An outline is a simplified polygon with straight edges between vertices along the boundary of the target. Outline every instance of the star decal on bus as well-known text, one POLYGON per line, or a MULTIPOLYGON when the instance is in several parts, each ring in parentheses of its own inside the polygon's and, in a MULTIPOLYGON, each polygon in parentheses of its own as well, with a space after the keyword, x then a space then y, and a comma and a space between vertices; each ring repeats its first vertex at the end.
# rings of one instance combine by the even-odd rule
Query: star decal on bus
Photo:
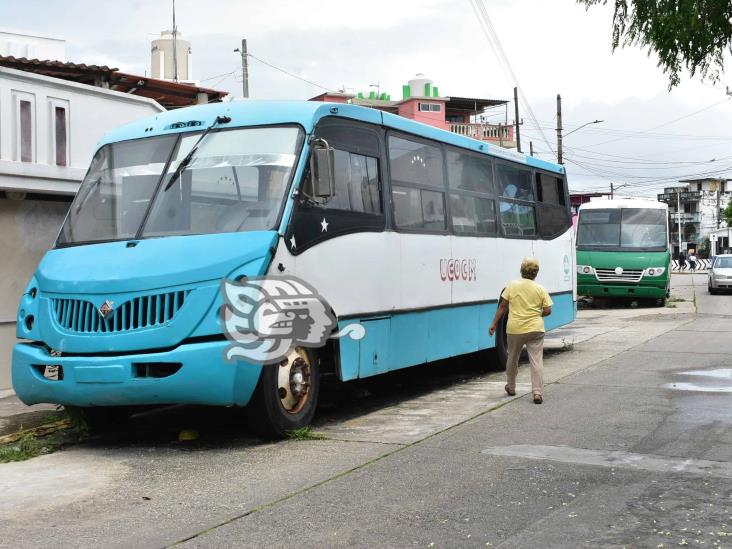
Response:
POLYGON ((324 217, 321 223, 321 232, 327 232, 329 223, 327 221, 324 217))
POLYGON ((296 242, 294 234, 290 239, 291 248, 294 249, 296 249, 296 242))

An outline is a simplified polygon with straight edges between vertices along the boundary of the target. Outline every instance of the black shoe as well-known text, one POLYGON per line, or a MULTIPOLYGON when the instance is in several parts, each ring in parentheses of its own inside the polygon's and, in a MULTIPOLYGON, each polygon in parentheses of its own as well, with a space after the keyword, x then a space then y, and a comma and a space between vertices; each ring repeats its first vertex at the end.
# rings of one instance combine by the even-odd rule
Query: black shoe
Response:
POLYGON ((534 395, 533 398, 533 402, 536 404, 542 404, 543 400, 541 395, 534 395))

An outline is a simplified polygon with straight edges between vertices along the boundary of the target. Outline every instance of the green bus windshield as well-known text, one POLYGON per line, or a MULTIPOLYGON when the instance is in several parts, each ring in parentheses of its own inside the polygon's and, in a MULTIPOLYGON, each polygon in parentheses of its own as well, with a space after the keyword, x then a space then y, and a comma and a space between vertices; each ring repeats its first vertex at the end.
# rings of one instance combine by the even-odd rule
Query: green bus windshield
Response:
POLYGON ((621 209, 589 209, 580 212, 577 234, 577 249, 592 250, 619 250, 662 251, 667 249, 667 215, 664 209, 631 208, 621 209))

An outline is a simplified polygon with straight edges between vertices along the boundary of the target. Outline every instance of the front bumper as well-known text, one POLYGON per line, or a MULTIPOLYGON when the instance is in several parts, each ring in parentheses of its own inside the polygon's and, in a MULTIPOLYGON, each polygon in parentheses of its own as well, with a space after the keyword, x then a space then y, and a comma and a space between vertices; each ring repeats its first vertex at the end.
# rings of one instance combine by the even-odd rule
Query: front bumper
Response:
POLYGON ((599 297, 629 297, 652 298, 664 298, 668 296, 668 289, 665 285, 661 286, 642 285, 632 284, 625 285, 621 284, 597 283, 582 283, 578 282, 577 291, 579 295, 599 297))
POLYGON ((112 356, 69 356, 53 357, 42 347, 26 343, 17 343, 13 349, 12 371, 13 387, 19 398, 26 404, 47 403, 80 406, 111 406, 167 404, 232 405, 247 405, 259 379, 262 366, 240 361, 229 363, 224 360, 224 351, 229 341, 215 341, 182 345, 170 351, 112 356), (141 377, 141 364, 180 364, 180 369, 166 377, 141 377), (60 365, 64 378, 56 381, 43 377, 43 365, 60 365))
POLYGON ((709 278, 709 284, 712 289, 727 290, 732 290, 732 278, 721 279, 715 278, 709 278))

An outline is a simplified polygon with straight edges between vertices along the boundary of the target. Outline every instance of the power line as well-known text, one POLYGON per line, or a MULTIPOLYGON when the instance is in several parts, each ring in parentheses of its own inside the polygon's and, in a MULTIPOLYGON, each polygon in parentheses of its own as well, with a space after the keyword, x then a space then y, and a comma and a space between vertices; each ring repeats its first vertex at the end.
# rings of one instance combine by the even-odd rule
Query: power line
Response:
POLYGON ((247 53, 247 56, 271 68, 281 72, 296 79, 300 80, 304 82, 329 92, 334 92, 335 90, 299 76, 286 70, 272 64, 250 53, 247 53))
MULTIPOLYGON (((481 28, 497 58, 500 66, 505 75, 517 88, 518 94, 523 107, 534 122, 538 127, 538 123, 535 115, 512 68, 507 56, 482 0, 471 0, 471 5, 481 28)), ((551 145, 541 129, 539 129, 542 138, 550 150, 554 151, 551 145)))
POLYGON ((204 82, 218 78, 231 75, 235 73, 239 70, 238 68, 232 71, 220 74, 208 77, 200 80, 200 82, 204 82))
POLYGON ((688 114, 650 128, 638 131, 629 136, 617 138, 589 145, 587 146, 593 147, 617 141, 649 132, 656 129, 667 126, 695 115, 715 107, 729 100, 727 96, 724 99, 720 101, 688 114))

